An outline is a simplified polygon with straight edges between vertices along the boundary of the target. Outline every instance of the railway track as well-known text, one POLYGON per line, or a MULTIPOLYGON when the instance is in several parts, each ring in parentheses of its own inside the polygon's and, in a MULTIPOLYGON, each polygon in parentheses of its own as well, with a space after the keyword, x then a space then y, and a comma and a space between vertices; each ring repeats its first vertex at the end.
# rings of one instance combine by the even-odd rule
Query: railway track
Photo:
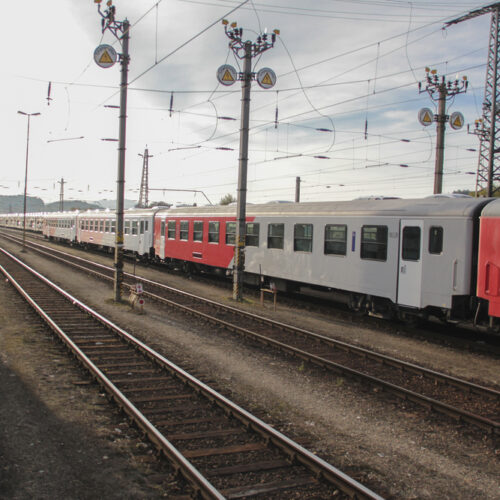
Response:
POLYGON ((246 498, 255 496, 268 499, 279 498, 340 498, 381 499, 376 494, 253 416, 169 361, 129 334, 89 308, 4 250, 0 248, 0 269, 5 276, 38 313, 80 362, 104 388, 111 397, 145 433, 161 453, 171 461, 176 469, 190 483, 195 498, 246 498))
MULTIPOLYGON (((275 348, 321 367, 393 394, 399 398, 410 401, 431 410, 448 416, 458 421, 469 423, 493 434, 499 434, 500 391, 482 386, 343 342, 309 331, 281 323, 188 293, 136 276, 125 274, 126 286, 131 287, 138 282, 143 283, 145 297, 197 317, 263 344, 275 348)), ((31 248, 86 272, 107 280, 113 280, 113 269, 66 253, 32 243, 31 248)))

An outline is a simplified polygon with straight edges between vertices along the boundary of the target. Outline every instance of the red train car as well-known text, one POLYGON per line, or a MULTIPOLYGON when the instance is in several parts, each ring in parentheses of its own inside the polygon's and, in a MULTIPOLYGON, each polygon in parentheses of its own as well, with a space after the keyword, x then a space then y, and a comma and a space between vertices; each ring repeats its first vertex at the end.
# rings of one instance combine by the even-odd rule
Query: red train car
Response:
MULTIPOLYGON (((205 208, 199 207, 194 211, 181 208, 172 209, 156 214, 154 224, 154 243, 155 255, 167 263, 181 263, 186 270, 191 266, 200 270, 206 268, 227 270, 232 267, 236 233, 236 226, 235 207, 218 206, 205 208)), ((247 221, 251 221, 253 217, 247 217, 247 221)))
POLYGON ((477 296, 488 301, 488 313, 491 322, 495 318, 500 318, 500 199, 492 202, 485 206, 482 212, 480 220, 480 232, 479 245, 478 268, 477 296))

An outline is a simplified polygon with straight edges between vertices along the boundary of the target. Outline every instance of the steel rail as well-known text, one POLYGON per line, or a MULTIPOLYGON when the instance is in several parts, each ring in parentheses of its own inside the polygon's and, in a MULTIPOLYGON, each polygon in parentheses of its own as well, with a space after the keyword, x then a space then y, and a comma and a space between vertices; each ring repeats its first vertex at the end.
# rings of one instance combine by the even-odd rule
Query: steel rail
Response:
MULTIPOLYGON (((139 426, 158 447, 170 461, 174 463, 191 485, 193 484, 203 498, 223 500, 224 498, 190 462, 160 433, 140 410, 135 406, 83 352, 31 297, 5 268, 0 265, 0 270, 23 297, 94 377, 120 406, 139 426)), ((0 251, 9 257, 50 287, 58 292, 75 305, 97 319, 111 330, 124 332, 113 324, 59 287, 12 255, 0 247, 0 251)), ((129 340, 133 339, 129 335, 129 340)))
MULTIPOLYGON (((307 450, 220 394, 137 339, 130 334, 101 315, 0 247, 0 251, 62 295, 76 307, 81 309, 145 354, 151 359, 204 395, 249 427, 263 436, 284 451, 291 461, 298 462, 314 471, 318 478, 323 478, 353 498, 361 499, 384 500, 380 496, 370 490, 344 473, 307 450)), ((139 425, 168 458, 176 464, 190 482, 195 485, 204 498, 224 498, 199 472, 154 426, 126 397, 37 304, 22 288, 12 276, 0 265, 0 269, 19 292, 46 322, 115 400, 139 425)))

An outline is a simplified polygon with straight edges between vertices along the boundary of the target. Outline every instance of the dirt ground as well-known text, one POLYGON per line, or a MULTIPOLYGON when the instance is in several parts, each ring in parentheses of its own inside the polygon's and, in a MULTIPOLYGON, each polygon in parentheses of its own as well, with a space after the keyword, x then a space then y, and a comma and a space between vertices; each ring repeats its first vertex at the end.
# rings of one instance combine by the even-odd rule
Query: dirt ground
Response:
MULTIPOLYGON (((139 315, 126 306, 113 304, 111 287, 47 262, 30 252, 25 258, 47 276, 157 350, 280 430, 305 444, 316 453, 386 498, 423 499, 495 499, 500 497, 500 444, 481 432, 426 413, 413 405, 401 402, 347 380, 262 349, 232 335, 199 322, 193 323, 170 311, 146 303, 145 314, 139 315)), ((30 313, 26 313, 8 285, 2 280, 0 293, 0 498, 154 498, 182 493, 182 485, 174 480, 168 467, 159 467, 151 457, 151 450, 144 445, 93 384, 87 384, 88 378, 48 335, 30 313), (63 376, 63 387, 56 386, 55 378, 63 376)), ((392 327, 388 333, 333 321, 279 305, 275 314, 268 306, 264 312, 279 319, 364 345, 376 345, 380 351, 491 386, 500 384, 499 359, 439 346, 398 335, 392 327)), ((172 286, 186 287, 221 301, 231 301, 229 292, 166 274, 164 278, 172 286)), ((258 313, 263 312, 258 302, 249 299, 242 306, 258 313)), ((158 271, 145 271, 152 279, 160 279, 158 271)))

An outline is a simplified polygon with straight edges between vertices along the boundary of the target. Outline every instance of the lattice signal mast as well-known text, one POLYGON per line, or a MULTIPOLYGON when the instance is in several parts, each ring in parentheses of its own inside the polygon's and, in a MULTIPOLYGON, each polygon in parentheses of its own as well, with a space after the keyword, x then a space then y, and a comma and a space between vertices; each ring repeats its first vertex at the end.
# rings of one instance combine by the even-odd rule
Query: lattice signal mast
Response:
POLYGON ((139 156, 143 157, 143 164, 140 189, 139 200, 137 207, 142 208, 147 208, 149 203, 149 191, 148 176, 149 178, 148 169, 148 160, 154 155, 149 155, 149 151, 146 147, 144 154, 139 154, 139 156))
POLYGON ((472 11, 465 15, 446 23, 447 26, 471 19, 491 12, 491 19, 485 89, 482 120, 476 120, 474 132, 480 139, 480 147, 476 183, 476 197, 483 191, 489 198, 500 190, 500 145, 499 141, 500 125, 500 111, 497 107, 500 101, 499 84, 499 71, 500 57, 499 44, 500 34, 499 30, 500 14, 500 2, 472 11))

